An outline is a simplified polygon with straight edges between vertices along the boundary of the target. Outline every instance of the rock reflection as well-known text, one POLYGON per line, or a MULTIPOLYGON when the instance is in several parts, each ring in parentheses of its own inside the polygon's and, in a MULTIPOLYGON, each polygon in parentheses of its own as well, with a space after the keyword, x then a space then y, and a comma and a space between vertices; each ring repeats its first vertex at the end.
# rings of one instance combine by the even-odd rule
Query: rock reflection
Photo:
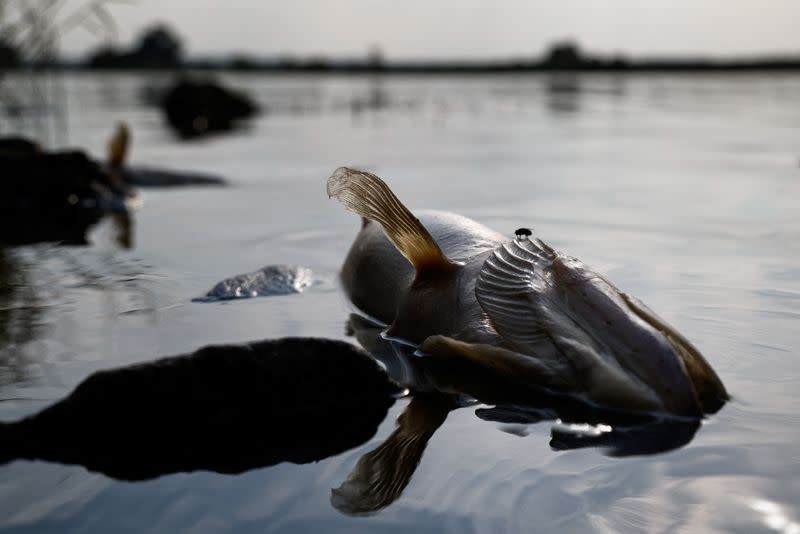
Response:
POLYGON ((205 470, 231 474, 284 462, 305 463, 316 461, 357 446, 373 436, 399 389, 366 353, 349 344, 328 339, 288 338, 239 345, 209 346, 190 354, 93 374, 63 400, 20 422, 0 424, 0 463, 23 459, 76 464, 121 480, 144 480, 170 473, 205 470))
POLYGON ((41 320, 41 308, 36 294, 26 280, 26 270, 10 250, 0 246, 0 386, 25 380, 28 362, 22 347, 36 337, 41 320))

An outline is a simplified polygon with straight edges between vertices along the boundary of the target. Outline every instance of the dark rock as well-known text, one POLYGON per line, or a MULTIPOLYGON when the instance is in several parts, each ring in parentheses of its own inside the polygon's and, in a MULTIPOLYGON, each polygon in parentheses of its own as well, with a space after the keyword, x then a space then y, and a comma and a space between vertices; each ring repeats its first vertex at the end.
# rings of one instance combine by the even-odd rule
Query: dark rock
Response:
POLYGON ((210 81, 197 81, 181 80, 167 92, 162 103, 162 108, 171 127, 184 137, 200 136, 211 132, 230 130, 241 120, 254 116, 258 111, 256 104, 245 94, 229 89, 210 81))
POLYGON ((105 213, 126 211, 126 200, 134 193, 114 180, 113 176, 81 151, 42 152, 34 142, 21 138, 0 138, 0 167, 3 171, 0 181, 0 242, 14 244, 41 241, 64 241, 72 243, 84 243, 87 229, 105 213))
POLYGON ((19 156, 32 155, 40 152, 40 147, 34 142, 26 138, 10 136, 8 137, 0 138, 0 156, 19 156))
POLYGON ((282 462, 307 463, 338 454, 372 438, 399 390, 367 353, 345 342, 311 338, 289 338, 238 345, 208 346, 191 354, 95 373, 85 380, 66 398, 28 418, 15 423, 0 423, 0 464, 22 458, 80 465, 118 479, 143 480, 170 473, 205 470, 227 473, 237 473, 282 462))

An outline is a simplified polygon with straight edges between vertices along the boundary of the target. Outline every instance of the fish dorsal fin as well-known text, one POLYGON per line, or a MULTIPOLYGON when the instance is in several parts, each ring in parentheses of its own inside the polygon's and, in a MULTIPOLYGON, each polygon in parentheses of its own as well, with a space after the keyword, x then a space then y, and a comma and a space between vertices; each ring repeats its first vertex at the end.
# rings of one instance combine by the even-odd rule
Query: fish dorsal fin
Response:
POLYGON ((415 268, 418 275, 423 272, 438 271, 452 272, 458 266, 447 258, 429 233, 416 217, 402 204, 384 181, 374 174, 345 167, 339 167, 329 178, 327 184, 327 192, 329 196, 338 200, 349 210, 365 218, 379 222, 388 238, 400 252, 415 268))
POLYGON ((107 150, 108 162, 111 167, 118 168, 124 164, 129 150, 130 138, 130 130, 125 122, 119 123, 115 132, 110 139, 108 145, 107 150))

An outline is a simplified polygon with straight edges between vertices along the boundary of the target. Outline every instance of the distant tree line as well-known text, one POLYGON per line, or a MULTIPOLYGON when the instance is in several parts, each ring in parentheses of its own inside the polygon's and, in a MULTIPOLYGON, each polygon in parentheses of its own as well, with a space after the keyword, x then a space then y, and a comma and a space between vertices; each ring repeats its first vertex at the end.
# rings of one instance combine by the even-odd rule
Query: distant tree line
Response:
MULTIPOLYGON (((641 71, 764 70, 800 70, 800 55, 727 60, 674 58, 635 60, 619 55, 606 56, 584 52, 576 42, 567 40, 554 43, 540 58, 490 61, 446 61, 442 62, 422 61, 386 62, 379 46, 373 45, 362 59, 337 59, 318 56, 299 58, 285 56, 268 58, 237 54, 225 59, 188 59, 184 57, 184 47, 181 38, 165 24, 157 24, 144 30, 132 47, 126 49, 106 45, 90 53, 82 63, 73 67, 93 69, 176 69, 180 68, 205 69, 226 69, 244 71, 354 72, 443 73, 546 71, 641 71)), ((22 60, 16 49, 0 40, 0 68, 13 68, 20 65, 22 60)))

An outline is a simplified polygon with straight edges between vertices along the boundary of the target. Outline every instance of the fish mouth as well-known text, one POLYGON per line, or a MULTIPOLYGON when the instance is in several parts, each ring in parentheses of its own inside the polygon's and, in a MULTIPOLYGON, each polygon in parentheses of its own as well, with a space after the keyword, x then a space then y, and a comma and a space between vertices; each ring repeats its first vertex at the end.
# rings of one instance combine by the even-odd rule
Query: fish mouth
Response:
POLYGON ((695 393, 704 413, 708 414, 715 413, 729 400, 730 396, 722 382, 711 366, 695 346, 675 329, 643 303, 634 297, 621 292, 622 297, 633 312, 652 327, 659 331, 671 346, 676 356, 680 359, 693 386, 695 393))

